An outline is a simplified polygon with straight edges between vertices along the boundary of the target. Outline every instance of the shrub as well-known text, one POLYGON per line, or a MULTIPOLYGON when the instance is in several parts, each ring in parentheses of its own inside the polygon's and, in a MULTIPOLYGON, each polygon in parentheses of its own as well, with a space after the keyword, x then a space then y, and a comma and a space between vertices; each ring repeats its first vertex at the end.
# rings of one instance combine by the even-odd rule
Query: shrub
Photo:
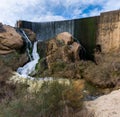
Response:
POLYGON ((57 81, 52 81, 54 82, 45 81, 42 86, 39 90, 40 91, 30 93, 30 92, 27 91, 27 89, 26 85, 21 85, 19 88, 19 85, 16 92, 16 96, 13 99, 13 100, 9 102, 9 101, 2 102, 0 106, 0 117, 70 117, 76 109, 80 109, 82 105, 82 84, 80 87, 78 84, 80 83, 74 83, 71 81, 70 85, 69 85, 65 83, 64 82, 60 83, 57 81), (22 86, 22 91, 20 87, 21 87, 22 86))

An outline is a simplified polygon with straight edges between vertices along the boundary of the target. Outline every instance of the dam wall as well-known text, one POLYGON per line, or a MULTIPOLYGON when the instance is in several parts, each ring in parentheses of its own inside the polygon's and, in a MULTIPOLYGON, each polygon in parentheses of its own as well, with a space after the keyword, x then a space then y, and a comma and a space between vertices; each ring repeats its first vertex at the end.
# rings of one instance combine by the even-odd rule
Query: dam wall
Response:
POLYGON ((92 59, 93 57, 94 50, 98 44, 104 54, 105 53, 112 51, 110 50, 115 50, 119 48, 120 48, 120 10, 115 10, 117 11, 112 11, 99 14, 101 15, 99 16, 92 17, 77 19, 61 21, 43 22, 36 22, 22 21, 18 21, 17 23, 17 27, 20 28, 26 28, 30 29, 36 33, 38 41, 39 40, 46 40, 51 38, 55 36, 59 33, 64 32, 68 32, 72 34, 73 36, 73 37, 77 38, 84 47, 86 50, 86 57, 87 55, 88 59, 92 59))
POLYGON ((26 28, 30 29, 36 33, 37 39, 38 40, 46 40, 56 36, 58 34, 62 32, 68 32, 72 34, 74 38, 78 39, 82 45, 83 45, 86 50, 86 56, 88 59, 92 59, 93 57, 93 55, 92 54, 96 44, 96 34, 97 28, 96 28, 98 24, 98 20, 97 22, 98 17, 90 17, 92 18, 77 19, 71 20, 48 22, 36 22, 22 21, 18 21, 17 23, 17 27, 22 28, 26 28))
POLYGON ((93 52, 94 54, 94 48, 96 47, 96 43, 98 28, 97 29, 99 21, 99 16, 97 16, 95 17, 86 18, 75 20, 74 21, 74 38, 75 36, 78 40, 79 38, 80 43, 85 47, 86 51, 86 55, 88 59, 93 59, 94 57, 93 52))
POLYGON ((119 49, 120 47, 120 10, 115 10, 117 11, 113 11, 102 13, 101 12, 100 19, 98 27, 97 42, 97 44, 101 45, 102 52, 106 53, 111 51, 115 51, 119 49))
POLYGON ((45 40, 55 37, 55 35, 56 35, 62 32, 66 32, 64 31, 71 33, 73 36, 74 32, 74 21, 72 20, 68 20, 64 21, 59 21, 43 22, 35 22, 23 21, 19 21, 17 25, 19 24, 20 25, 16 27, 26 28, 30 29, 35 32, 37 36, 37 40, 45 40))

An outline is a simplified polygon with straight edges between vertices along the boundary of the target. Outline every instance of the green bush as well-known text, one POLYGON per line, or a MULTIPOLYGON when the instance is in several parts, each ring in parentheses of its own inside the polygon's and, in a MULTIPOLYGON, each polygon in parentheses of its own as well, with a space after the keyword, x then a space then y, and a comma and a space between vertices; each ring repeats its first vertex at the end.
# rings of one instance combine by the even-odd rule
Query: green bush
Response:
POLYGON ((65 117, 69 116, 70 117, 72 113, 75 109, 80 109, 82 105, 82 95, 81 88, 79 91, 75 88, 73 83, 70 84, 70 85, 63 83, 59 83, 58 81, 57 81, 50 82, 44 82, 42 86, 39 90, 38 92, 31 93, 27 91, 27 86, 25 85, 18 86, 17 89, 16 93, 12 100, 13 101, 3 101, 0 106, 0 117, 65 117))

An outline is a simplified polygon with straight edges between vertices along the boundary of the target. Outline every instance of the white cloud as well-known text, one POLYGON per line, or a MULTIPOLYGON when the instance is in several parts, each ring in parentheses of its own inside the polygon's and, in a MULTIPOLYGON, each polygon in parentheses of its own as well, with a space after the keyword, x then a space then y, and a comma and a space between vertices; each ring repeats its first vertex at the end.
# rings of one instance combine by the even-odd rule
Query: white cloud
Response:
POLYGON ((59 20, 65 20, 65 18, 61 16, 53 15, 46 15, 44 16, 44 15, 39 17, 35 17, 30 21, 38 22, 39 21, 43 22, 52 21, 59 21, 57 20, 61 21, 59 20))
POLYGON ((37 22, 41 21, 62 20, 67 19, 84 17, 89 16, 99 15, 100 12, 105 11, 119 9, 120 7, 120 1, 116 0, 107 0, 109 1, 103 0, 1 0, 0 7, 0 22, 2 22, 9 25, 13 25, 14 26, 16 21, 19 20, 24 20, 37 21, 37 22), (90 10, 85 12, 86 9, 90 6, 94 7, 90 10))
POLYGON ((108 0, 110 1, 105 3, 107 4, 104 5, 104 10, 115 10, 120 8, 120 1, 116 0, 108 0))

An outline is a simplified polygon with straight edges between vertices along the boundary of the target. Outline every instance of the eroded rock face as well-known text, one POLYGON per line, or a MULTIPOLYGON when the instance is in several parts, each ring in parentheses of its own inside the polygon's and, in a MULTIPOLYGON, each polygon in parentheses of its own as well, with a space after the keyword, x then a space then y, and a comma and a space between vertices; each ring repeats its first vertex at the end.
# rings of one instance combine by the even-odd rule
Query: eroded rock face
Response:
POLYGON ((56 61, 62 60, 63 61, 67 63, 74 62, 80 60, 79 56, 79 52, 81 45, 76 42, 73 41, 72 35, 66 32, 64 32, 59 34, 58 34, 55 39, 50 40, 48 43, 47 50, 47 54, 46 59, 48 64, 48 68, 50 68, 52 63, 56 61))
MULTIPOLYGON (((78 43, 73 41, 72 35, 66 32, 65 32, 58 34, 56 37, 50 40, 43 42, 39 42, 38 45, 38 50, 41 58, 44 58, 44 63, 46 63, 47 67, 50 70, 52 70, 56 68, 57 71, 60 72, 62 72, 60 71, 66 67, 66 71, 67 69, 66 75, 66 77, 70 77, 71 76, 67 74, 69 74, 73 75, 73 78, 75 76, 73 74, 74 70, 72 72, 72 68, 76 67, 75 66, 74 64, 78 61, 80 60, 79 54, 81 47, 82 46, 78 43), (70 65, 68 64, 71 64, 69 67, 67 66, 67 68, 66 65, 70 65), (75 67, 72 67, 73 66, 75 67), (67 72, 70 72, 68 73, 67 72)), ((64 74, 62 73, 61 73, 59 74, 64 74)))
POLYGON ((0 83, 2 79, 5 79, 9 77, 9 75, 13 72, 11 71, 16 71, 17 68, 24 65, 28 60, 28 57, 25 51, 25 49, 23 53, 21 53, 21 50, 23 46, 23 41, 21 35, 18 33, 16 31, 13 27, 5 25, 4 26, 1 22, 0 24, 0 67, 1 65, 0 70, 0 83))
POLYGON ((19 49, 23 46, 23 42, 22 37, 18 34, 14 28, 10 26, 4 25, 1 24, 0 27, 0 54, 7 54, 13 52, 17 49, 19 49))
POLYGON ((66 43, 64 44, 69 45, 73 43, 74 42, 71 34, 67 32, 64 32, 59 34, 56 36, 57 41, 58 40, 63 41, 63 43, 66 43))

